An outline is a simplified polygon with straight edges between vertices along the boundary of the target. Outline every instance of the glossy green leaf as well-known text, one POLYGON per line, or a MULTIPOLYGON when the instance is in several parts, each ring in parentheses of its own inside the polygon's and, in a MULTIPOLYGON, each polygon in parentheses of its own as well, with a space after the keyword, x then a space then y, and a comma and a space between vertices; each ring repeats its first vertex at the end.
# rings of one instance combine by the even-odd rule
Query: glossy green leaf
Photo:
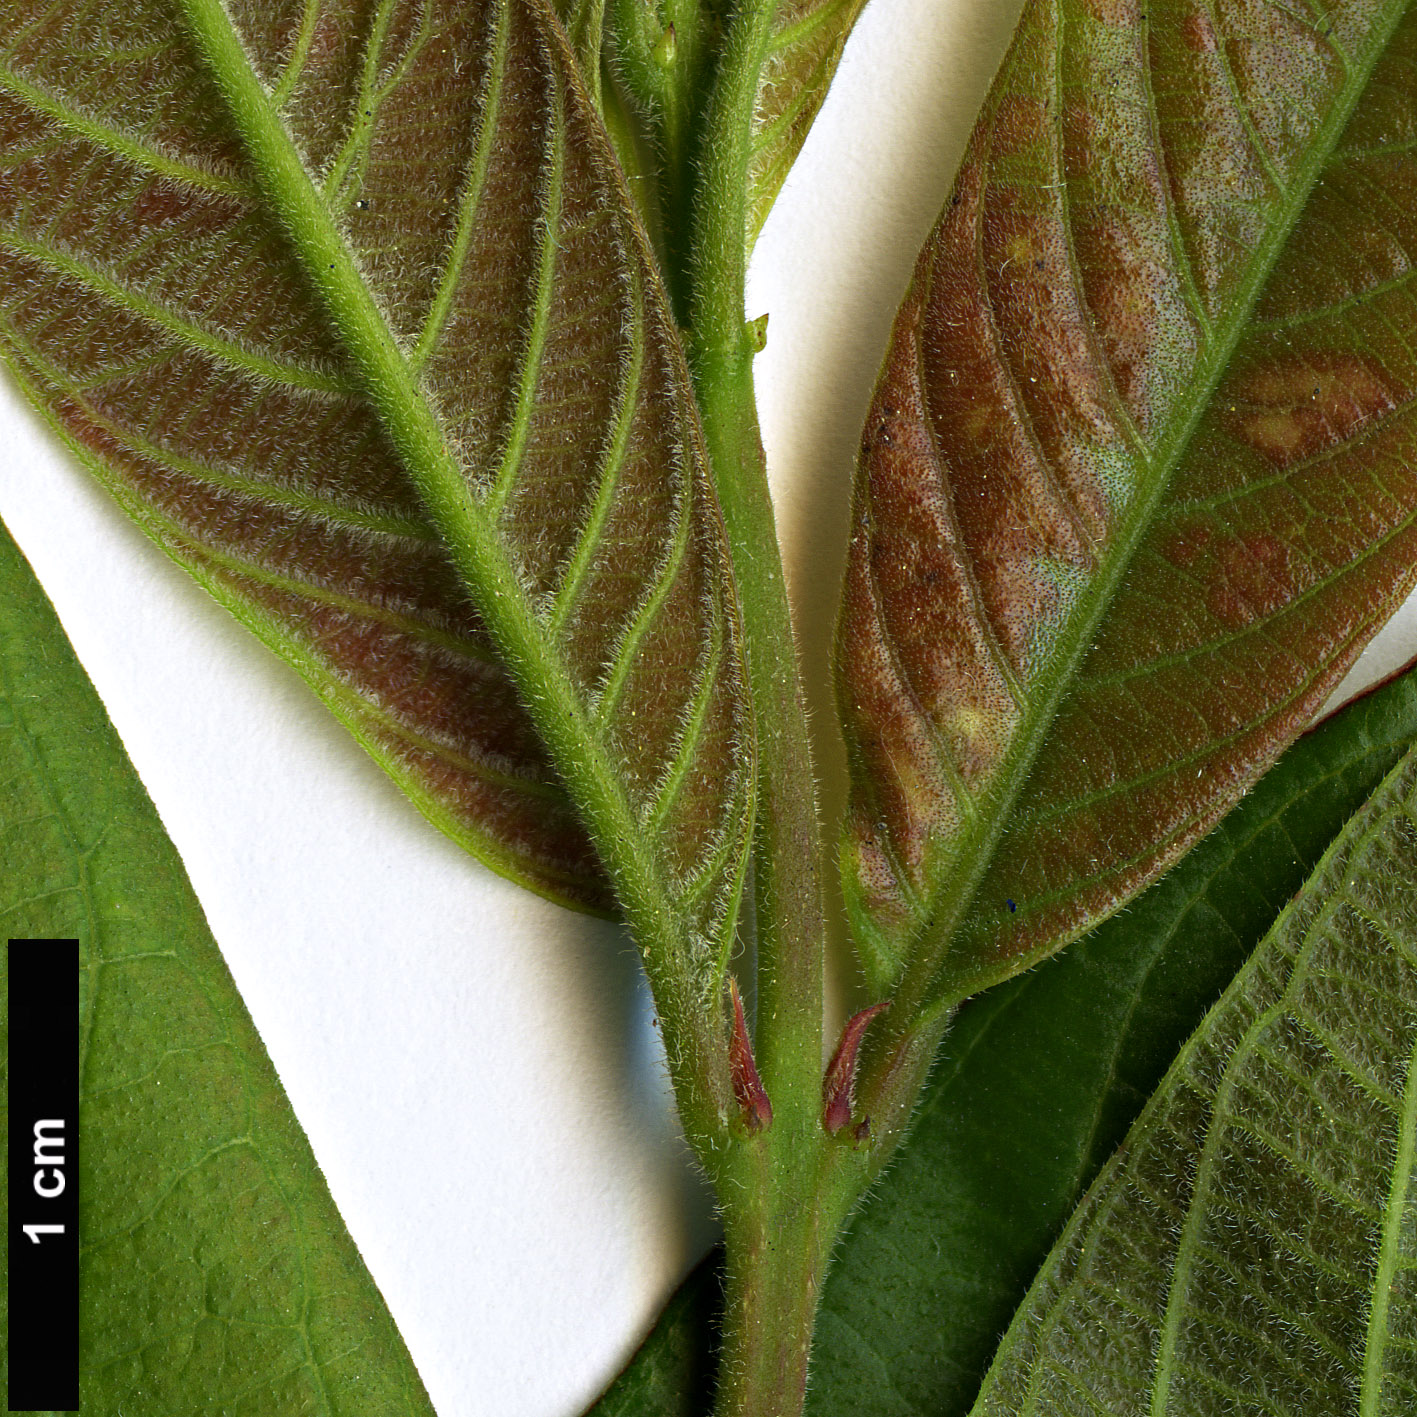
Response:
POLYGON ((219 1411, 281 1417, 310 1412, 432 1415, 432 1408, 387 1311, 346 1230, 211 935, 178 858, 30 569, 0 526, 0 921, 7 937, 81 940, 81 1396, 84 1413, 172 1414, 219 1411))
MULTIPOLYGON (((1299 741, 1198 847, 1130 907, 1038 968, 969 1002, 952 1028, 912 1129, 882 1185, 870 1195, 842 1241, 824 1291, 808 1406, 813 1417, 942 1417, 968 1412, 998 1340, 1083 1191, 1109 1157, 1189 1036, 1342 830, 1417 736, 1417 673, 1410 673, 1354 703, 1299 741)), ((695 1391, 691 1365, 707 1362, 713 1273, 702 1267, 691 1276, 595 1417, 657 1412, 654 1404, 629 1399, 647 1388, 671 1412, 667 1393, 695 1391)))
POLYGON ((540 0, 221 5, 215 0, 142 0, 130 5, 12 0, 0 20, 0 328, 14 368, 82 455, 148 531, 307 678, 436 823, 500 869, 563 898, 608 903, 579 815, 646 952, 671 1043, 720 1106, 728 1088, 719 998, 752 818, 752 754, 731 573, 679 344, 619 174, 556 23, 540 0))
POLYGON ((1417 1406, 1417 804, 1417 753, 1413 749, 1331 849, 1318 870, 1188 1045, 1059 1242, 1002 1345, 975 1411, 982 1417, 1009 1414, 1307 1414, 1311 1417, 1399 1417, 1417 1406))
POLYGON ((1104 916, 1193 844, 1308 720, 1417 574, 1417 314, 1409 273, 1417 242, 1416 14, 1404 0, 1348 0, 1294 9, 1240 0, 1032 0, 984 110, 948 205, 916 268, 864 434, 839 645, 840 701, 853 761, 853 797, 842 862, 853 924, 875 990, 898 996, 891 1027, 903 1031, 921 1007, 965 996, 1027 967, 1104 916))

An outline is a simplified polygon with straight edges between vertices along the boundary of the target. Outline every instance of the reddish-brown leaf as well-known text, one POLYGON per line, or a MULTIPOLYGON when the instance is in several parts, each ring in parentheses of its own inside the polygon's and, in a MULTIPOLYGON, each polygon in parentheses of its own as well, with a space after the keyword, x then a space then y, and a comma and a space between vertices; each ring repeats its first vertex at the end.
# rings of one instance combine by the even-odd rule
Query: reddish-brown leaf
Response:
MULTIPOLYGON (((177 0, 10 2, 0 7, 0 335, 11 364, 77 448, 151 534, 297 669, 440 827, 499 870, 567 903, 608 911, 613 897, 585 830, 410 478, 386 417, 262 182, 177 0)), ((681 356, 618 176, 550 18, 540 4, 239 0, 227 9, 241 43, 504 553, 537 635, 563 670, 670 882, 706 939, 732 890, 750 798, 732 592, 681 356)))
POLYGON ((1417 558, 1417 279, 1417 13, 1391 0, 1343 0, 1308 8, 1233 0, 1031 0, 901 312, 864 434, 839 645, 841 704, 852 754, 853 796, 843 861, 854 924, 877 988, 923 999, 957 998, 1026 967, 1109 912, 1196 841, 1312 715, 1362 646, 1412 586, 1417 558))

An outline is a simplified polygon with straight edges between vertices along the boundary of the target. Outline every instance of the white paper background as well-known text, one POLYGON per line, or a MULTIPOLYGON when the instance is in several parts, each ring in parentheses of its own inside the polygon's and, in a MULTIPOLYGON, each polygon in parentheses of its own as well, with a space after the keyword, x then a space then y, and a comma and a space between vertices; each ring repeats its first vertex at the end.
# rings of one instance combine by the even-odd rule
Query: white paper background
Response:
MULTIPOLYGON (((34 564, 178 847, 338 1203, 402 1331, 441 1417, 561 1417, 579 1413, 627 1358, 668 1292, 713 1237, 709 1206, 676 1132, 634 953, 617 929, 561 911, 492 876, 431 829, 294 678, 127 524, 3 383, 0 387, 0 511, 34 564)), ((749 280, 748 314, 771 313, 768 349, 758 362, 763 423, 819 721, 830 722, 825 660, 844 545, 852 459, 872 380, 916 251, 938 210, 1020 3, 1016 0, 873 0, 855 34, 828 102, 761 240, 749 280)), ((1402 628, 1366 655, 1360 675, 1377 678, 1417 651, 1417 607, 1409 603, 1402 628)))

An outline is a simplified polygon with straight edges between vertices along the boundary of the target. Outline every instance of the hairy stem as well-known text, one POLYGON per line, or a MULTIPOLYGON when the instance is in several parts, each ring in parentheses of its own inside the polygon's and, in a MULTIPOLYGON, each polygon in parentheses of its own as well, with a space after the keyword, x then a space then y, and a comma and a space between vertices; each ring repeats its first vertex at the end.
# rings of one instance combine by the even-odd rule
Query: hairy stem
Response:
POLYGON ((822 893, 822 840, 816 808, 810 746, 794 639, 753 406, 751 372, 745 357, 737 370, 706 360, 698 364, 707 437, 743 599, 749 676, 754 698, 760 760, 758 829, 754 855, 758 958, 756 1050, 759 1069, 776 1110, 802 1110, 815 1124, 820 1108, 822 1044, 824 912, 822 893))
POLYGON ((717 1410, 721 1417, 792 1417, 801 1410, 818 1298, 837 1233, 859 1194, 862 1166, 833 1164, 848 1151, 826 1135, 821 1123, 823 1042, 824 852, 799 662, 756 414, 751 363, 758 346, 746 324, 744 306, 749 145, 757 85, 775 14, 775 0, 742 5, 726 33, 697 148, 700 176, 689 229, 688 340, 691 366, 743 605, 746 653, 757 729, 760 767, 754 885, 757 928, 757 1063, 775 1114, 770 1128, 744 1141, 720 1190, 727 1251, 727 1301, 717 1410))
POLYGON ((805 699, 755 406, 752 363, 760 343, 745 321, 750 153, 758 84, 776 20, 777 0, 741 0, 710 56, 698 5, 679 0, 656 14, 672 16, 678 43, 671 61, 652 51, 659 36, 632 0, 613 0, 618 23, 620 72, 644 105, 660 147, 664 277, 681 324, 740 594, 759 757, 757 828, 753 854, 757 955, 756 1064, 772 1108, 772 1122, 758 1131, 741 1130, 715 1164, 714 1177, 724 1217, 727 1258, 727 1299, 717 1412, 723 1417, 794 1417, 802 1408, 818 1297, 836 1237, 871 1174, 877 1148, 854 1149, 854 1139, 828 1137, 822 1123, 825 838, 819 821, 805 699))
POLYGON ((829 1197, 828 1173, 834 1147, 819 1130, 814 1138, 797 1138, 794 1146, 774 1145, 766 1138, 757 1153, 748 1183, 749 1203, 725 1211, 726 1301, 716 1412, 722 1417, 796 1417, 803 1407, 816 1311, 829 1257, 844 1216, 837 1197, 829 1197))
POLYGON ((758 941, 758 1007, 756 1041, 759 1068, 775 1108, 817 1117, 820 1107, 825 920, 822 888, 824 844, 817 810, 808 726, 798 658, 755 406, 752 371, 755 343, 745 323, 747 175, 751 116, 775 3, 744 5, 728 34, 705 119, 689 272, 691 284, 690 362, 743 605, 748 670, 755 705, 760 761, 758 832, 754 861, 758 941))

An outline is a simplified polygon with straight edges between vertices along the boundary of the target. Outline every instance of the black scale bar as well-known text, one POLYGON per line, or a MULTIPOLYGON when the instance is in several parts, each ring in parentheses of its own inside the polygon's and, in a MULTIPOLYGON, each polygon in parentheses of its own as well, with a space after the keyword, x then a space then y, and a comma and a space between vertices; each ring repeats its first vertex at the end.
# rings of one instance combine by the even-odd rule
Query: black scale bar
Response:
POLYGON ((74 1411, 79 1406, 79 1364, 78 1103, 79 1097, 78 940, 11 940, 8 953, 9 1214, 8 1259, 8 1407, 10 1411, 74 1411))

